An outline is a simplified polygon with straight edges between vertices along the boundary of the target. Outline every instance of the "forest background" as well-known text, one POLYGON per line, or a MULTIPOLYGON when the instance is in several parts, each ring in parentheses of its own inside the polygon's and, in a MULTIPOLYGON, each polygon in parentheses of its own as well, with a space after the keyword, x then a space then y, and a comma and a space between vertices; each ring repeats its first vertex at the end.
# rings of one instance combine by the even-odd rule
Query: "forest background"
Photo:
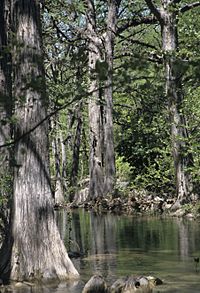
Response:
POLYGON ((89 197, 102 197, 116 189, 120 190, 123 185, 114 183, 123 181, 127 182, 126 194, 131 189, 143 190, 165 197, 178 197, 182 203, 198 198, 199 174, 199 42, 200 34, 197 20, 199 13, 199 2, 165 1, 159 3, 136 1, 73 1, 66 4, 59 1, 54 4, 47 0, 44 9, 44 25, 43 32, 45 48, 47 87, 50 100, 50 113, 56 111, 51 120, 51 167, 55 190, 72 200, 78 185, 84 185, 85 179, 89 178, 89 197))
MULTIPOLYGON (((49 121, 50 148, 49 153, 52 185, 56 203, 78 201, 104 197, 108 195, 126 196, 132 191, 145 192, 165 198, 176 198, 178 204, 187 203, 198 199, 199 195, 198 189, 200 177, 199 168, 200 155, 199 142, 200 137, 199 126, 200 118, 199 89, 199 52, 200 32, 198 23, 199 9, 199 2, 163 1, 154 3, 150 0, 142 1, 47 1, 40 3, 42 26, 42 34, 45 62, 46 87, 48 99, 48 113, 45 120, 49 121), (82 200, 77 191, 87 186, 87 191, 82 200)), ((2 209, 12 184, 11 175, 3 170, 0 182, 2 209)), ((17 117, 12 103, 8 118, 0 120, 2 128, 10 122, 14 130, 17 117)), ((1 151, 17 142, 13 135, 8 141, 1 137, 1 151)), ((33 124, 27 132, 33 131, 38 126, 33 124)), ((38 87, 45 86, 38 83, 30 86, 38 87)))

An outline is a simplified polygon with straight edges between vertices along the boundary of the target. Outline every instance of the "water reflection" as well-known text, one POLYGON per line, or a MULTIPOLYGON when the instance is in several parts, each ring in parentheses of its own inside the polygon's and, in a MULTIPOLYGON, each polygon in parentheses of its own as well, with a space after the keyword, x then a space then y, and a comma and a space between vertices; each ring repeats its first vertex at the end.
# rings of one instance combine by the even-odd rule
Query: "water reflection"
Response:
POLYGON ((100 216, 95 214, 82 211, 73 213, 67 215, 68 220, 68 226, 65 221, 66 215, 66 211, 59 211, 57 214, 57 220, 61 231, 65 231, 66 232, 61 234, 64 241, 68 251, 76 252, 80 253, 82 257, 78 259, 72 259, 76 267, 80 272, 84 271, 84 274, 80 273, 83 280, 87 280, 92 274, 96 273, 100 273, 108 278, 112 278, 115 274, 117 251, 117 223, 112 215, 100 216))
MULTIPOLYGON (((84 257, 77 259, 73 259, 75 265, 79 271, 83 281, 88 280, 90 276, 96 272, 100 272, 107 279, 108 283, 111 283, 121 276, 133 274, 138 275, 152 275, 160 277, 165 281, 165 285, 154 290, 154 292, 200 292, 199 275, 199 269, 194 261, 194 256, 200 256, 200 228, 198 222, 185 219, 171 218, 160 218, 144 217, 122 216, 113 215, 109 214, 101 216, 91 212, 86 212, 82 210, 73 213, 69 216, 70 222, 65 227, 64 239, 68 250, 76 250, 78 246, 79 251, 84 253, 84 257)), ((61 210, 58 215, 61 230, 63 231, 62 220, 67 212, 61 210)))
POLYGON ((62 238, 66 246, 68 251, 79 253, 81 257, 72 259, 81 276, 80 280, 75 282, 56 284, 51 285, 40 288, 23 288, 12 291, 18 293, 80 293, 85 283, 94 273, 99 272, 104 276, 109 284, 113 283, 118 277, 134 274, 135 275, 151 275, 156 276, 164 280, 164 285, 157 287, 153 292, 184 293, 200 293, 199 270, 199 263, 194 263, 194 258, 200 256, 200 226, 198 222, 184 219, 170 218, 137 217, 129 216, 120 216, 108 214, 100 216, 92 212, 87 212, 83 210, 78 210, 72 213, 62 210, 56 212, 57 221, 62 238))
POLYGON ((0 293, 10 292, 15 293, 79 293, 81 292, 84 285, 84 283, 80 280, 78 281, 73 281, 58 283, 51 284, 47 285, 39 286, 35 286, 21 285, 21 284, 14 289, 11 286, 5 290, 0 288, 0 293))

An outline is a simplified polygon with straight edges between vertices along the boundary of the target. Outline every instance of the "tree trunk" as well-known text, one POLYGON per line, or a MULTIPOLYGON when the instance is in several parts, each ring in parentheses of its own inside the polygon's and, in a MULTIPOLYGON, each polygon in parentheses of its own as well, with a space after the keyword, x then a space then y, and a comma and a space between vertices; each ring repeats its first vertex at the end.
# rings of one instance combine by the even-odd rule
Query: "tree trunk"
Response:
POLYGON ((60 139, 60 135, 56 119, 59 119, 55 116, 52 122, 52 127, 54 130, 54 136, 52 140, 52 151, 54 159, 55 177, 55 189, 54 196, 55 204, 62 204, 64 201, 64 194, 63 183, 63 179, 61 175, 61 158, 60 143, 61 145, 60 139))
POLYGON ((117 5, 115 0, 108 0, 107 30, 103 35, 99 36, 96 28, 95 11, 95 6, 93 1, 88 1, 88 20, 89 50, 89 63, 91 80, 90 81, 90 87, 91 97, 89 103, 90 138, 90 187, 89 191, 90 197, 102 197, 102 196, 112 192, 115 182, 115 162, 114 147, 113 124, 113 101, 112 103, 113 95, 113 50, 117 16, 117 5), (104 44, 101 43, 104 38, 104 44), (107 69, 104 75, 103 72, 107 69), (101 96, 103 92, 103 98, 101 96))
POLYGON ((72 168, 70 182, 71 186, 76 186, 77 184, 78 175, 79 165, 79 158, 81 141, 82 123, 82 116, 81 109, 83 105, 81 101, 80 103, 77 110, 77 124, 74 141, 73 148, 72 164, 72 168))
MULTIPOLYGON (((103 168, 103 146, 102 141, 103 137, 102 128, 102 109, 100 104, 99 95, 99 91, 98 87, 99 87, 97 80, 91 80, 90 86, 90 90, 91 94, 90 93, 89 108, 89 119, 90 141, 90 147, 89 170, 89 175, 90 179, 89 192, 90 198, 103 197, 104 181, 103 168)), ((95 55, 95 53, 91 51, 89 54, 90 55, 89 62, 91 67, 98 59, 95 55)))
MULTIPOLYGON (((5 0, 2 0, 0 4, 0 144, 1 146, 9 142, 11 138, 11 129, 10 120, 12 113, 11 76, 11 69, 10 54, 8 51, 8 38, 9 16, 9 2, 5 0)), ((2 147, 0 150, 0 159, 1 163, 0 168, 0 199, 1 197, 0 214, 1 220, 3 220, 4 226, 4 230, 8 223, 8 206, 9 198, 11 198, 13 177, 11 165, 11 148, 6 147, 2 147)))
POLYGON ((90 147, 89 170, 90 183, 89 186, 89 194, 90 198, 103 197, 104 182, 103 171, 103 133, 103 129, 102 122, 103 124, 102 115, 102 104, 100 92, 100 86, 98 74, 97 69, 97 64, 101 58, 99 46, 101 41, 96 34, 95 29, 96 25, 95 16, 94 6, 89 0, 87 1, 88 5, 88 22, 87 26, 89 38, 89 63, 90 85, 90 89, 89 87, 90 95, 88 108, 89 110, 89 120, 90 142, 90 147))
POLYGON ((55 179, 56 180, 55 187, 54 200, 55 198, 55 204, 60 204, 64 203, 65 199, 64 198, 63 179, 61 175, 61 155, 59 146, 60 144, 60 140, 57 138, 55 138, 55 166, 56 170, 55 179))
POLYGON ((177 63, 176 55, 178 50, 177 16, 176 12, 170 0, 166 0, 162 2, 161 16, 162 42, 162 46, 165 56, 165 68, 166 90, 166 96, 168 100, 170 120, 171 124, 171 131, 172 151, 174 163, 175 173, 176 187, 177 203, 179 204, 190 201, 189 192, 191 189, 189 181, 189 177, 187 171, 185 170, 188 165, 190 160, 184 152, 186 145, 186 141, 188 137, 184 115, 182 109, 183 95, 181 85, 181 76, 176 65, 177 63))
POLYGON ((16 44, 14 57, 14 91, 16 102, 15 114, 17 119, 15 137, 18 141, 15 148, 15 158, 16 164, 15 168, 13 209, 12 222, 12 233, 13 243, 11 257, 9 261, 9 266, 1 272, 1 276, 5 275, 9 270, 9 278, 13 280, 42 280, 74 278, 79 275, 69 258, 57 228, 53 209, 54 203, 50 183, 48 149, 48 122, 45 121, 32 131, 28 131, 35 125, 38 125, 46 116, 47 103, 44 86, 44 74, 42 58, 41 39, 39 8, 39 2, 31 0, 19 0, 13 2, 13 26, 15 29, 16 44))
POLYGON ((107 2, 109 2, 109 6, 107 20, 107 29, 105 39, 105 60, 108 67, 107 78, 105 82, 105 88, 104 92, 105 106, 104 133, 105 157, 104 155, 105 165, 105 171, 104 190, 104 194, 112 193, 115 182, 115 161, 114 146, 113 123, 113 53, 114 41, 116 29, 117 11, 115 0, 111 0, 107 2))
MULTIPOLYGON (((2 0, 0 3, 0 69, 0 144, 1 146, 7 143, 11 138, 11 134, 10 117, 12 114, 12 103, 11 86, 12 88, 11 79, 11 66, 10 54, 8 50, 9 41, 8 43, 9 36, 8 31, 10 23, 10 3, 6 0, 2 0)), ((3 237, 3 243, 1 247, 0 256, 0 273, 4 270, 6 276, 7 274, 7 269, 9 266, 9 261, 11 253, 12 238, 9 232, 10 232, 9 220, 11 211, 10 210, 10 204, 12 196, 13 180, 13 174, 11 164, 12 154, 12 150, 7 147, 2 147, 0 150, 0 196, 1 200, 0 211, 0 219, 1 217, 0 226, 1 230, 0 232, 3 237)))
POLYGON ((62 174, 61 172, 62 182, 62 187, 64 195, 65 196, 66 196, 67 188, 67 181, 66 183, 67 177, 67 163, 66 152, 66 148, 64 142, 62 131, 60 131, 60 136, 61 152, 61 166, 62 174))

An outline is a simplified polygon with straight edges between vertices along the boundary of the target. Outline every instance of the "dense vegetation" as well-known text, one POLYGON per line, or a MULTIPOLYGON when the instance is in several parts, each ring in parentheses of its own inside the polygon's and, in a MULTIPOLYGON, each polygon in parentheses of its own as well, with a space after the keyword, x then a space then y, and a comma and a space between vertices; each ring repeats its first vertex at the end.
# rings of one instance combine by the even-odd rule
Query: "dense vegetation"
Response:
MULTIPOLYGON (((198 119, 199 113, 198 107, 199 77, 198 71, 199 59, 198 47, 199 43, 199 30, 197 22, 199 7, 192 7, 192 3, 178 3, 167 8, 175 13, 176 20, 173 25, 177 27, 177 47, 166 53, 162 45, 162 27, 149 8, 148 2, 116 1, 117 11, 115 34, 113 44, 113 110, 115 153, 117 173, 117 178, 122 181, 129 181, 131 188, 142 189, 168 197, 175 197, 177 192, 175 162, 172 136, 176 136, 177 140, 181 142, 180 155, 190 163, 184 163, 183 169, 187 175, 186 184, 192 185, 189 189, 189 194, 193 193, 193 199, 197 194, 196 189, 199 183, 198 119), (170 99, 166 91, 165 61, 168 54, 174 58, 174 70, 180 83, 174 91, 181 92, 181 102, 177 101, 178 111, 181 117, 180 128, 184 128, 188 135, 176 134, 171 134, 170 128, 173 123, 171 119, 169 107, 170 99)), ((66 104, 64 110, 58 112, 54 120, 57 125, 52 131, 51 135, 52 141, 57 141, 57 153, 51 156, 52 160, 52 172, 55 178, 61 175, 65 188, 65 196, 67 197, 73 186, 88 176, 89 165, 88 161, 90 150, 89 125, 87 110, 90 99, 90 77, 88 73, 88 44, 91 36, 87 34, 87 23, 88 11, 86 3, 91 1, 85 1, 69 3, 63 6, 62 2, 53 5, 49 0, 44 8, 44 39, 46 51, 46 66, 48 86, 52 109, 61 107, 66 104), (65 149, 64 153, 60 150, 65 149)), ((108 19, 109 2, 95 1, 93 6, 95 17, 95 27, 98 37, 103 38, 108 19)), ((105 55, 105 48, 100 47, 101 55, 95 69, 99 76, 100 97, 98 103, 105 107, 104 88, 106 84, 108 65, 105 55)), ((102 161, 103 169, 106 163, 102 161)))

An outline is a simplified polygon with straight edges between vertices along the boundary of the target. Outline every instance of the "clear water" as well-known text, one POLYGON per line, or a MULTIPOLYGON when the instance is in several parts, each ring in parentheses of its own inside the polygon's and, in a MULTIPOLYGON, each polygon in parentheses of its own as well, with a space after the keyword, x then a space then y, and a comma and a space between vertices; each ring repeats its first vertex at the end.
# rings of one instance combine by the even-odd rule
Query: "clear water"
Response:
MULTIPOLYGON (((93 273, 99 272, 105 277, 109 284, 116 280, 118 277, 132 274, 137 275, 152 275, 160 278, 164 281, 164 285, 157 287, 153 292, 196 292, 200 293, 200 279, 199 264, 194 262, 194 258, 200 256, 200 226, 198 221, 185 219, 153 217, 119 216, 110 214, 101 216, 96 215, 91 212, 78 211, 71 215, 71 223, 63 235, 66 244, 70 250, 76 250, 76 246, 79 246, 80 250, 87 254, 80 260, 74 262, 84 281, 88 280, 93 273), (68 241, 71 237, 71 242, 68 241)), ((60 214, 61 219, 66 215, 60 214)))
POLYGON ((19 289, 16 291, 22 293, 34 292, 49 293, 53 292, 58 293, 77 293, 81 292, 85 282, 95 273, 101 273, 105 278, 108 284, 112 284, 118 277, 129 275, 150 275, 158 277, 162 279, 164 284, 155 288, 153 292, 184 293, 200 293, 200 264, 194 261, 194 257, 200 257, 200 226, 198 221, 186 219, 151 217, 121 216, 108 214, 99 216, 92 212, 87 212, 82 210, 71 213, 62 210, 57 213, 57 220, 62 237, 68 250, 84 253, 81 258, 72 258, 73 263, 80 273, 80 281, 68 283, 55 284, 45 288, 19 289))

